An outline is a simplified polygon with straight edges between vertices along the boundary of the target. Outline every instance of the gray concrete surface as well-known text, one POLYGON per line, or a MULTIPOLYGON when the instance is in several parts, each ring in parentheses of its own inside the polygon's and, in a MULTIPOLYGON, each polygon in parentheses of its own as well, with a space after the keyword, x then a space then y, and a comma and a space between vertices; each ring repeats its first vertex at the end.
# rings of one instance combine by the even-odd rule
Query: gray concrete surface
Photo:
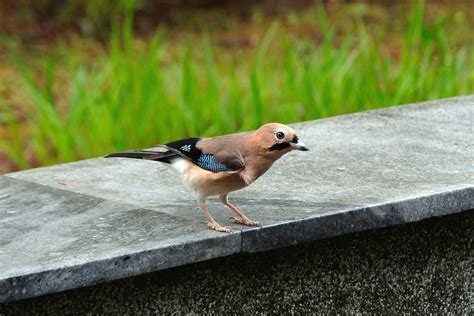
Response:
MULTIPOLYGON (((264 228, 252 228, 233 225, 234 233, 227 235, 207 230, 205 218, 197 207, 195 196, 186 189, 174 173, 151 161, 99 158, 9 174, 0 177, 0 301, 20 299, 68 289, 242 252, 255 252, 358 231, 415 221, 425 218, 455 213, 474 208, 473 124, 474 96, 467 96, 295 124, 295 128, 302 139, 312 150, 308 153, 292 153, 278 161, 268 173, 249 187, 234 194, 231 200, 251 217, 264 223, 264 228)), ((211 211, 222 224, 229 224, 229 212, 215 201, 210 204, 211 211)))
POLYGON ((194 315, 295 314, 374 313, 384 315, 397 315, 403 312, 411 314, 458 314, 469 315, 474 313, 474 254, 474 212, 470 211, 457 214, 371 231, 346 235, 302 245, 254 254, 240 254, 116 281, 12 303, 0 304, 0 315, 82 315, 86 314, 141 315, 145 314, 174 315, 194 315))

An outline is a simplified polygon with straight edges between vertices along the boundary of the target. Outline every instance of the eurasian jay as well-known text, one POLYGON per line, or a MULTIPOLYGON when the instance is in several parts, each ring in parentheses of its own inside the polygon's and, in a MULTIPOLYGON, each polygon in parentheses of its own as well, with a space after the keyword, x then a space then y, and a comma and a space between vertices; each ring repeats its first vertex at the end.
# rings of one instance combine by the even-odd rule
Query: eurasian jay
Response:
POLYGON ((219 232, 232 232, 229 227, 219 225, 211 215, 206 204, 206 199, 211 196, 219 196, 220 201, 238 216, 230 219, 237 224, 256 226, 261 226, 260 222, 251 220, 228 201, 228 193, 244 188, 253 182, 266 172, 276 160, 292 150, 308 151, 304 144, 297 136, 293 129, 285 125, 277 123, 268 123, 251 133, 234 135, 228 135, 211 138, 189 138, 156 146, 163 151, 148 150, 126 151, 107 155, 106 158, 113 157, 121 157, 153 160, 167 164, 183 176, 186 183, 198 193, 200 207, 208 218, 208 227, 219 232))

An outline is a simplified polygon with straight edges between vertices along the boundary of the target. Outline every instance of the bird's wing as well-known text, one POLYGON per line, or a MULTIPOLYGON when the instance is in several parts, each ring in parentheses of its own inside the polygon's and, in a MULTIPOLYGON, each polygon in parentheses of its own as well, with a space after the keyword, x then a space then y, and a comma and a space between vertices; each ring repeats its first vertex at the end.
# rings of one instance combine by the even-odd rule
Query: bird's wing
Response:
POLYGON ((188 159, 203 169, 214 172, 239 172, 245 168, 245 162, 242 156, 238 151, 234 152, 234 151, 225 150, 225 142, 212 142, 213 139, 189 138, 176 141, 163 145, 169 150, 174 152, 179 155, 188 159), (208 141, 211 141, 212 146, 207 146, 208 141))

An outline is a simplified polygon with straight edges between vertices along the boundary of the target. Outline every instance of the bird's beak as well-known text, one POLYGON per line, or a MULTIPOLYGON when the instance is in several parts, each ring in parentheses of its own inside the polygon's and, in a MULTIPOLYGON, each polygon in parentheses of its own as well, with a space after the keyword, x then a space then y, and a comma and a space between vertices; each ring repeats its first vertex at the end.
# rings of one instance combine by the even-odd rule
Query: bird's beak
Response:
POLYGON ((297 140, 297 142, 290 142, 290 145, 293 149, 301 151, 309 151, 309 150, 301 140, 297 140))

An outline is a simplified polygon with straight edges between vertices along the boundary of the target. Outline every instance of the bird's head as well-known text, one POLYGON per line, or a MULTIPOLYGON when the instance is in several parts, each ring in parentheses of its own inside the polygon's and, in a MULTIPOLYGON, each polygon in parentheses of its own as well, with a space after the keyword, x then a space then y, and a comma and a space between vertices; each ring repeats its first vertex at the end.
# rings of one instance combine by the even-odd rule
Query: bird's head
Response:
POLYGON ((270 123, 262 126, 254 133, 258 138, 261 147, 268 152, 268 155, 275 156, 279 157, 288 152, 292 150, 308 151, 309 150, 305 145, 298 137, 293 129, 283 124, 277 123, 270 123))

